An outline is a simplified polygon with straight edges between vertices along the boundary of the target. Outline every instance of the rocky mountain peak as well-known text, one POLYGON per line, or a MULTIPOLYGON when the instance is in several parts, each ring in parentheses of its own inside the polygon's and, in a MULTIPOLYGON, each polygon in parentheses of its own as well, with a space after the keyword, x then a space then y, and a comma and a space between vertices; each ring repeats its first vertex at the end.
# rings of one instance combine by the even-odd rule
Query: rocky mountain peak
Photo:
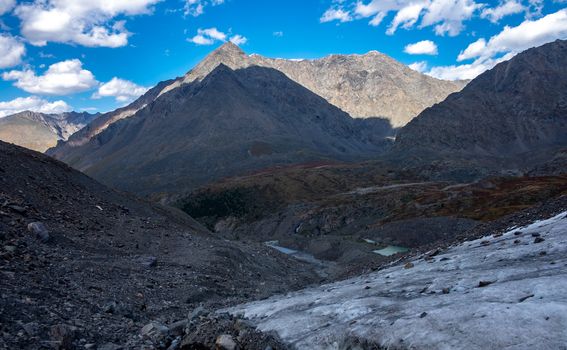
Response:
POLYGON ((233 57, 239 57, 246 54, 244 52, 239 46, 229 41, 221 45, 208 56, 212 56, 233 57))

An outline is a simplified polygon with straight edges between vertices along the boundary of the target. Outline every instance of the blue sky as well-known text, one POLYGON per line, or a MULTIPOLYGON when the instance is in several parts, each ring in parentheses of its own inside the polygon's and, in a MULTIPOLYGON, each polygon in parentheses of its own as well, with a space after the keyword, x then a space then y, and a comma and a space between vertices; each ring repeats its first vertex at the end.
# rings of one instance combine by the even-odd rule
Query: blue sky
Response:
POLYGON ((247 52, 282 58, 317 58, 333 53, 361 53, 378 50, 427 74, 444 79, 470 79, 497 63, 527 48, 558 39, 567 39, 567 1, 562 0, 300 0, 38 0, 30 1, 0 0, 0 117, 26 108, 50 113, 73 109, 104 112, 127 104, 157 82, 182 75, 226 39, 236 42, 247 52))

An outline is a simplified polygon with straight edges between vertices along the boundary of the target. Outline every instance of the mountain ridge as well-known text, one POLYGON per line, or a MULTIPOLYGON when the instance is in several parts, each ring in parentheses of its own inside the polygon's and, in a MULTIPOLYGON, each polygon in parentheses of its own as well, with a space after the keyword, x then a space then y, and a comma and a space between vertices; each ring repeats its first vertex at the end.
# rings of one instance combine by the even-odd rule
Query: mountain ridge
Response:
POLYGON ((235 70, 221 64, 203 80, 183 85, 164 94, 130 117, 114 123, 87 143, 75 149, 71 165, 108 184, 146 195, 163 191, 169 192, 190 189, 209 181, 277 165, 372 158, 383 151, 391 144, 384 138, 392 132, 382 120, 371 120, 363 127, 347 114, 277 70, 257 66, 235 70), (374 137, 382 133, 384 137, 374 137))
POLYGON ((414 71, 405 65, 386 55, 374 50, 364 54, 352 54, 348 55, 332 54, 319 59, 293 60, 270 58, 255 54, 248 55, 233 43, 227 42, 214 51, 184 76, 162 90, 161 94, 185 84, 202 78, 221 62, 233 69, 257 66, 273 68, 283 72, 290 78, 326 99, 331 103, 356 118, 381 117, 389 120, 394 127, 403 126, 425 108, 443 100, 449 94, 460 90, 467 83, 462 81, 453 82, 440 80, 414 71), (399 88, 396 84, 403 84, 399 88))
POLYGON ((398 133, 392 152, 394 156, 415 164, 425 164, 433 161, 447 161, 449 166, 461 168, 474 177, 484 174, 488 171, 510 171, 520 174, 541 163, 545 163, 558 151, 567 146, 567 41, 557 41, 524 51, 508 61, 503 62, 473 80, 460 92, 449 96, 445 101, 425 110, 398 133))
POLYGON ((97 118, 100 114, 92 114, 85 112, 68 112, 57 114, 49 114, 30 111, 24 111, 15 114, 0 118, 0 140, 26 147, 38 151, 43 152, 57 144, 57 142, 66 140, 72 135, 80 130, 97 118))

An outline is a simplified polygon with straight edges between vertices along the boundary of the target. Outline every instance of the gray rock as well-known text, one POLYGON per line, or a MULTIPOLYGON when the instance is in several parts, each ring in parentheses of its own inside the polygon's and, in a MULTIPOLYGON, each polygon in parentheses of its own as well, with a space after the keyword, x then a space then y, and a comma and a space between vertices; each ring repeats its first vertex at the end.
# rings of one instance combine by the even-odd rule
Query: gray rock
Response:
POLYGON ((34 222, 29 224, 28 223, 27 229, 31 232, 35 234, 38 239, 45 243, 45 242, 49 241, 50 237, 49 232, 45 225, 41 222, 34 222))
POLYGON ((147 268, 151 268, 156 267, 158 263, 158 259, 155 257, 152 256, 148 257, 144 257, 140 259, 143 266, 147 268))
POLYGON ((59 349, 71 349, 73 346, 73 342, 76 338, 77 334, 77 328, 69 325, 63 324, 57 324, 59 325, 52 326, 50 330, 51 339, 59 344, 59 349))
POLYGON ((230 335, 224 334, 219 336, 216 340, 215 344, 218 350, 235 350, 237 346, 237 345, 232 336, 230 335))
POLYGON ((140 333, 142 337, 150 339, 155 342, 159 341, 166 337, 169 331, 168 327, 158 322, 155 321, 148 324, 143 327, 140 333))
POLYGON ((106 343, 100 346, 99 346, 97 350, 122 350, 125 348, 121 346, 113 343, 106 343))

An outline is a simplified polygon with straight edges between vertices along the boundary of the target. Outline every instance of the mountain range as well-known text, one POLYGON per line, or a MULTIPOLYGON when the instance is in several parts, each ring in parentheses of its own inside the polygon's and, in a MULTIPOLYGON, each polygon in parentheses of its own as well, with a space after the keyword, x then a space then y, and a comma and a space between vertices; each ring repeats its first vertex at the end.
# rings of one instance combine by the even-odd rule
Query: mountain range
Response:
POLYGON ((230 349, 347 348, 351 349, 477 347, 560 349, 566 342, 565 282, 567 242, 567 41, 558 41, 526 51, 480 75, 459 91, 465 82, 445 82, 421 75, 377 52, 299 61, 273 59, 246 54, 230 42, 222 45, 183 77, 162 82, 128 106, 100 115, 78 114, 48 115, 26 112, 0 120, 3 137, 32 148, 58 144, 44 154, 0 141, 0 349, 230 349))
POLYGON ((414 112, 442 99, 448 94, 459 89, 462 85, 430 78, 414 71, 384 55, 373 52, 366 55, 335 56, 313 61, 287 61, 246 54, 232 43, 226 43, 209 55, 184 77, 160 83, 131 105, 103 116, 47 153, 110 185, 146 195, 190 190, 211 181, 273 166, 314 162, 357 161, 376 157, 388 148, 395 133, 394 125, 400 125, 399 117, 382 106, 392 107, 392 92, 403 90, 400 102, 405 120, 414 112), (366 118, 353 118, 336 106, 366 118), (325 76, 322 71, 335 73, 325 76))
POLYGON ((99 115, 97 114, 71 112, 58 114, 48 114, 27 111, 0 118, 0 140, 18 145, 41 152, 43 152, 57 145, 58 141, 65 141, 72 135, 96 119, 99 115))

